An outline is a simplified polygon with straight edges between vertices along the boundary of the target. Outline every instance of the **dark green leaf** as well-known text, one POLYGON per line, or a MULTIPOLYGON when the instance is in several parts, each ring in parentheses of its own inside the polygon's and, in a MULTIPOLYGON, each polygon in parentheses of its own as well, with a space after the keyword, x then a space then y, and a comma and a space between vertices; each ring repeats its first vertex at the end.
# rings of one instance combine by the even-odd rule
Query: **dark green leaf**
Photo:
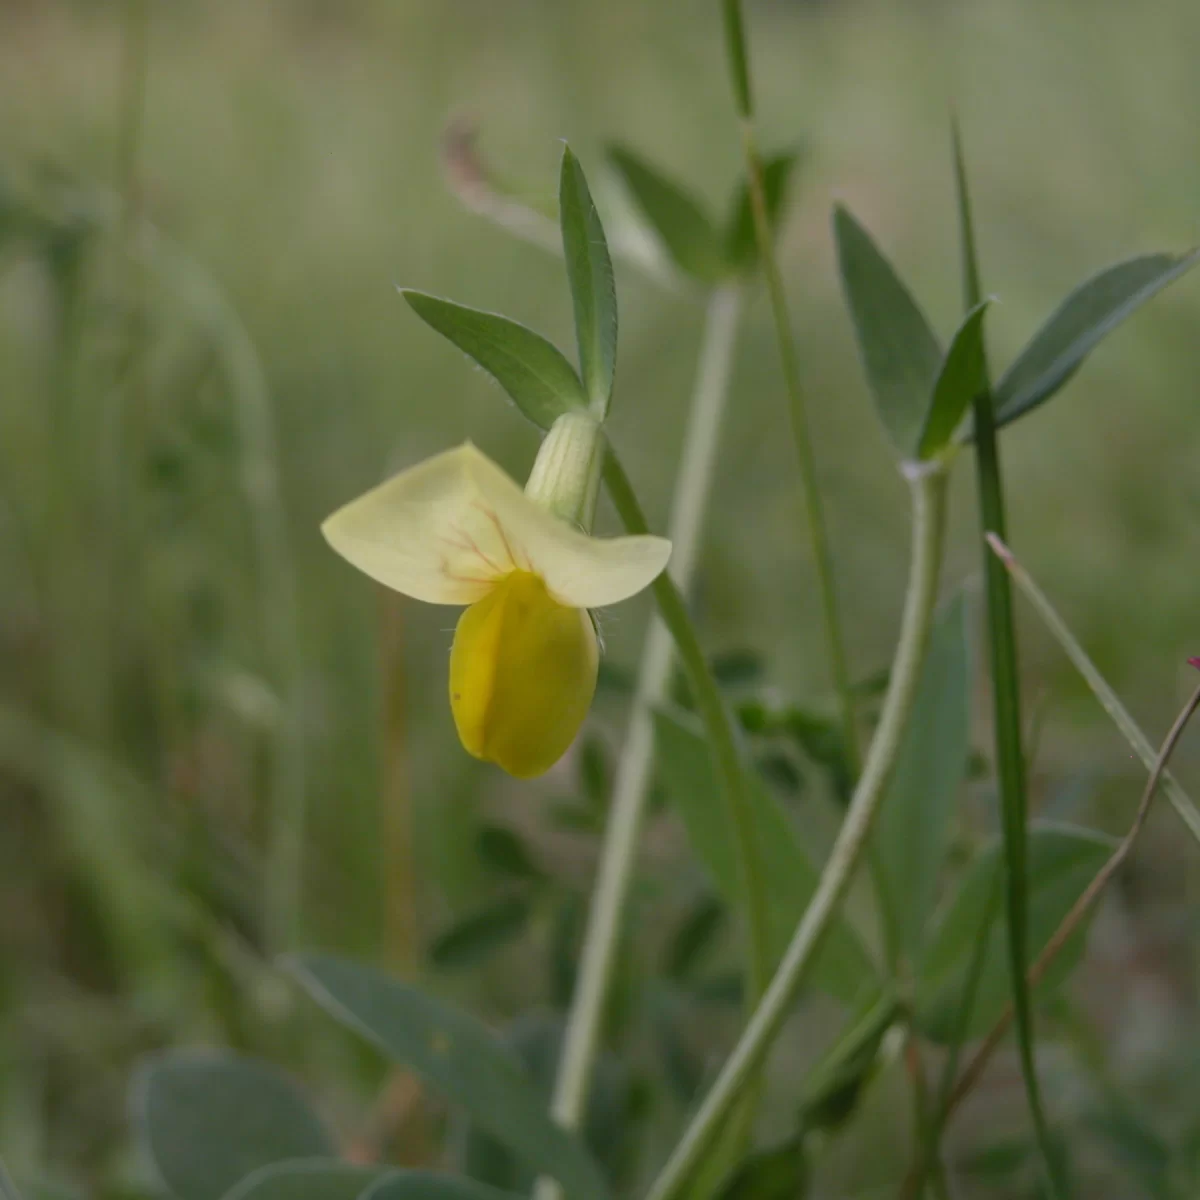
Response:
POLYGON ((757 651, 746 649, 736 649, 713 655, 711 661, 712 674, 722 689, 730 690, 748 687, 761 681, 764 673, 763 659, 757 651))
POLYGON ((1004 426, 1054 395, 1070 378, 1100 341, 1129 315, 1194 266, 1200 256, 1199 251, 1180 257, 1164 254, 1138 256, 1110 266, 1091 277, 1070 293, 1000 379, 995 389, 995 419, 997 427, 1004 426))
POLYGON ((587 401, 580 381, 569 361, 545 338, 524 326, 503 316, 470 308, 411 289, 401 289, 401 293, 412 309, 429 325, 457 346, 496 379, 526 417, 545 430, 564 412, 586 407, 587 401))
POLYGON ((985 300, 969 312, 953 337, 934 384, 933 397, 920 438, 918 456, 923 459, 932 459, 952 444, 955 433, 975 396, 987 386, 987 366, 983 327, 983 320, 990 301, 985 300))
POLYGON ((364 1191, 391 1171, 388 1167, 354 1165, 335 1159, 303 1159, 276 1163, 257 1169, 234 1186, 225 1196, 225 1200, 357 1200, 364 1191))
POLYGON ((719 1200, 803 1200, 808 1191, 808 1174, 802 1135, 798 1134, 779 1145, 752 1153, 738 1168, 719 1193, 719 1200))
POLYGON ((494 870, 518 879, 536 882, 545 878, 545 873, 534 861, 521 837, 510 827, 493 824, 484 824, 477 833, 476 846, 481 858, 494 870))
POLYGON ((827 772, 836 796, 843 801, 847 798, 852 782, 852 775, 846 753, 841 726, 825 714, 795 705, 772 708, 757 699, 738 704, 736 714, 740 724, 747 733, 768 737, 784 737, 794 744, 807 758, 827 772))
MULTIPOLYGON (((919 967, 915 1003, 917 1025, 931 1038, 940 1042, 951 1036, 974 941, 992 908, 986 927, 988 942, 966 1037, 977 1036, 992 1026, 1011 998, 1006 926, 999 910, 990 904, 997 872, 1003 869, 1002 848, 994 842, 976 858, 937 925, 919 967)), ((1028 915, 1030 962, 1041 951, 1062 920, 1112 852, 1114 842, 1105 835, 1064 825, 1034 824, 1029 828, 1028 915)), ((1069 973, 1083 952, 1086 923, 1061 951, 1040 986, 1052 987, 1069 973)))
POLYGON ((921 950, 926 927, 936 899, 938 883, 952 825, 955 803, 965 777, 969 747, 970 653, 966 607, 960 594, 949 603, 936 623, 922 669, 915 703, 873 836, 881 891, 880 904, 896 950, 912 962, 921 950))
POLYGON ((442 969, 465 968, 479 963, 495 951, 518 937, 527 926, 532 907, 530 899, 524 895, 511 895, 497 900, 457 921, 435 939, 430 947, 429 956, 432 963, 442 969))
POLYGON ((867 379, 881 418, 897 450, 905 457, 915 456, 943 356, 937 338, 904 283, 864 229, 845 208, 835 206, 834 229, 841 278, 867 379))
POLYGON ((603 1198, 608 1192, 594 1163, 576 1140, 549 1118, 544 1104, 523 1068, 487 1028, 471 1016, 375 970, 326 955, 302 955, 288 961, 291 969, 312 995, 333 1016, 361 1034, 397 1062, 409 1066, 454 1102, 463 1106, 481 1126, 523 1158, 529 1166, 558 1180, 571 1197, 603 1198))
POLYGON ((698 962, 710 948, 725 922, 727 908, 720 900, 706 892, 697 897, 668 941, 664 956, 664 971, 668 978, 679 981, 691 976, 698 962))
MULTIPOLYGON (((741 885, 734 841, 711 767, 711 757, 696 724, 684 715, 666 711, 656 714, 656 742, 660 770, 669 795, 683 821, 694 850, 728 903, 741 904, 741 885)), ((790 818, 760 780, 752 779, 747 790, 752 806, 765 894, 769 897, 768 932, 775 959, 782 954, 815 889, 818 873, 802 850, 790 818)), ((876 978, 872 963, 856 936, 843 921, 834 922, 814 965, 813 981, 844 1002, 855 1003, 874 985, 876 978)))
POLYGON ((723 13, 724 35, 736 106, 740 118, 749 119, 753 111, 750 75, 740 0, 723 0, 722 9, 723 13))
POLYGON ((222 1051, 175 1051, 152 1058, 141 1067, 132 1090, 132 1120, 137 1139, 170 1192, 181 1200, 219 1200, 229 1189, 256 1169, 287 1160, 336 1157, 337 1150, 328 1132, 290 1079, 267 1064, 222 1051))
POLYGON ((864 1003, 848 1022, 844 1031, 810 1070, 805 1081, 801 1112, 804 1129, 836 1129, 851 1115, 864 1086, 875 1073, 883 1038, 898 1017, 899 1007, 894 996, 885 992, 864 1003))
POLYGON ((688 192, 666 177, 644 160, 625 147, 609 147, 609 157, 669 256, 680 271, 704 284, 711 284, 720 280, 728 271, 720 235, 700 204, 688 192))
MULTIPOLYGON (((735 192, 725 233, 725 258, 729 265, 737 271, 749 271, 758 264, 758 247, 749 189, 746 181, 742 179, 735 192)), ((778 229, 785 211, 792 173, 799 160, 799 152, 789 151, 769 157, 762 164, 764 196, 770 228, 774 231, 778 229)))
POLYGON ((564 252, 573 303, 582 377, 586 394, 593 410, 600 416, 606 415, 611 396, 615 372, 617 331, 617 309, 613 269, 603 229, 580 165, 568 147, 564 147, 560 179, 560 216, 564 252))

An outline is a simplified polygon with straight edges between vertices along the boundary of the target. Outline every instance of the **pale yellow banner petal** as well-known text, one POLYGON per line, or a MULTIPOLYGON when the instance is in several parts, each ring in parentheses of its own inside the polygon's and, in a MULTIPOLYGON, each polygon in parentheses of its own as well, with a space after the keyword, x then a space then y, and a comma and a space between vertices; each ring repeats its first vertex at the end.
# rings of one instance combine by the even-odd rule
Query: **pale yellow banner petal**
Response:
POLYGON ((519 488, 469 443, 424 460, 336 511, 321 528, 331 546, 357 568, 384 585, 421 601, 438 604, 470 605, 487 593, 492 585, 519 565, 513 558, 512 547, 477 482, 476 459, 501 476, 519 495, 519 488))
POLYGON ((581 608, 595 608, 617 603, 643 590, 663 571, 670 556, 670 541, 650 535, 601 538, 590 536, 533 503, 510 477, 477 450, 469 465, 485 503, 504 530, 518 566, 542 577, 553 597, 563 604, 581 608))

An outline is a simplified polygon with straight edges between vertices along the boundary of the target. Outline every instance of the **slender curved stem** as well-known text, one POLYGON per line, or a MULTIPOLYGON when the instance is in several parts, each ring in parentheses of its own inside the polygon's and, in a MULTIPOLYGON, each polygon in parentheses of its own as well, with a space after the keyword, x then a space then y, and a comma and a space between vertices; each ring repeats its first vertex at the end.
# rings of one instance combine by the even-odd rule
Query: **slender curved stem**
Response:
MULTIPOLYGON (((663 615, 652 620, 643 655, 625 743, 617 769, 612 801, 552 1105, 553 1116, 570 1129, 582 1122, 599 1039, 604 1000, 608 992, 620 934, 620 922, 633 878, 638 841, 653 764, 653 710, 667 697, 672 661, 672 631, 663 615)), ((709 302, 692 406, 684 439, 668 530, 672 542, 671 577, 680 592, 687 589, 693 573, 718 445, 741 306, 741 291, 733 287, 714 290, 709 302)), ((630 522, 628 481, 620 480, 614 495, 626 524, 630 522), (628 491, 623 505, 618 497, 628 491)), ((698 666, 681 654, 694 677, 698 666)), ((695 638, 685 634, 683 640, 694 646, 695 638)), ((639 512, 632 520, 645 526, 639 512)))
POLYGON ((946 474, 943 464, 919 464, 908 469, 914 510, 910 572, 899 639, 876 733, 842 825, 812 899, 763 998, 713 1086, 672 1155, 648 1193, 647 1200, 674 1200, 686 1191, 694 1167, 762 1063, 789 1014, 794 997, 853 878, 890 779, 913 706, 931 627, 943 548, 946 474))
MULTIPOLYGON (((675 644, 675 649, 693 690, 694 701, 705 730, 723 794, 728 805, 735 839, 746 910, 749 991, 761 996, 770 978, 770 958, 766 919, 766 903, 758 861, 759 853, 753 830, 747 783, 734 726, 695 630, 682 595, 671 576, 664 571, 652 586, 660 615, 675 644)), ((624 470, 610 446, 604 469, 604 481, 622 522, 630 533, 648 533, 646 521, 624 470)))

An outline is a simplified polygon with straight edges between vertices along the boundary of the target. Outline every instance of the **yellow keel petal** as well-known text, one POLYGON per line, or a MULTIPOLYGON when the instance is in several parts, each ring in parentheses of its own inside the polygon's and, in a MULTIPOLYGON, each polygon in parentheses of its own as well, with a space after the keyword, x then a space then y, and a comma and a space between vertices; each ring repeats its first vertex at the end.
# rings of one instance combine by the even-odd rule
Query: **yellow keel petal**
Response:
POLYGON ((557 604, 538 575, 515 570, 463 613, 456 628, 450 663, 450 700, 460 739, 471 755, 495 763, 519 779, 540 775, 557 762, 575 738, 594 696, 598 663, 597 640, 588 611, 557 604))

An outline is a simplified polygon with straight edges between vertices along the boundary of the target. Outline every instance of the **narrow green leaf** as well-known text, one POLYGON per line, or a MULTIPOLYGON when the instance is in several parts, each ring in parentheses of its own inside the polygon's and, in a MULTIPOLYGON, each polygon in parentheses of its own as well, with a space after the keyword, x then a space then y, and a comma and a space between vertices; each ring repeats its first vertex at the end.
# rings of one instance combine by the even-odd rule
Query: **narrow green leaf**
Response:
MULTIPOLYGON (((1061 1190, 1055 1167, 1053 1144, 1043 1110, 1034 1054, 1034 1028, 1026 977, 1028 930, 1028 891, 1027 783, 1022 738, 1023 729, 1017 647, 1010 581, 985 547, 986 612, 993 701, 993 724, 1005 858, 1003 878, 1016 1035, 1026 1097, 1050 1200, 1057 1200, 1061 1190)), ((992 389, 985 364, 985 386, 974 395, 972 405, 981 533, 1005 537, 1005 506, 992 389)), ((970 310, 982 302, 981 283, 964 154, 957 124, 952 124, 952 143, 961 249, 965 309, 970 310)), ((948 1082, 958 1054, 960 1031, 967 1027, 969 1003, 963 1002, 952 1037, 945 1078, 948 1082)), ((968 1002, 985 962, 982 949, 970 963, 963 995, 968 1002)))
MULTIPOLYGON (((734 840, 712 771, 709 751, 695 723, 685 715, 661 710, 656 716, 656 745, 660 770, 670 798, 682 818, 694 850, 729 904, 741 905, 741 887, 734 840)), ((777 962, 815 889, 819 874, 802 850, 790 818, 760 780, 752 779, 748 791, 760 856, 764 890, 771 901, 768 913, 768 934, 773 962, 777 962)), ((869 957, 848 924, 836 922, 815 961, 813 980, 845 1003, 856 1003, 879 982, 869 957)))
POLYGON ((983 320, 990 301, 985 300, 970 311, 954 335, 943 361, 933 388, 933 397, 920 438, 918 456, 922 459, 929 459, 938 455, 952 443, 956 431, 976 395, 987 386, 987 366, 983 327, 983 320))
POLYGON ((295 1159, 336 1157, 337 1152, 331 1136, 290 1079, 267 1064, 223 1051, 172 1051, 148 1060, 136 1075, 132 1095, 132 1120, 136 1137, 169 1191, 180 1200, 219 1200, 234 1185, 260 1167, 295 1159))
POLYGON ((389 1167, 353 1165, 337 1159, 320 1158, 292 1160, 261 1167, 241 1180, 225 1194, 224 1200, 357 1200, 364 1191, 391 1171, 389 1167))
POLYGON ((1191 269, 1200 258, 1200 250, 1184 256, 1153 254, 1135 257, 1105 268, 1072 291, 1045 323, 999 381, 995 389, 996 427, 1004 426, 1053 396, 1071 377, 1101 340, 1129 315, 1191 269))
POLYGON ((919 955, 938 892, 938 883, 952 827, 955 804, 965 778, 969 756, 970 651, 966 606, 960 593, 948 604, 934 627, 922 671, 915 704, 875 829, 874 851, 882 893, 881 908, 893 934, 888 940, 910 963, 919 955))
POLYGON ((543 429, 548 429, 563 412, 587 407, 587 400, 576 372, 567 359, 545 338, 524 326, 503 316, 470 308, 411 289, 401 289, 402 295, 419 317, 468 355, 497 381, 527 418, 543 429))
POLYGON ((740 0, 722 0, 724 35, 736 107, 739 116, 748 120, 753 114, 752 93, 744 27, 740 0))
POLYGON ((913 297, 863 226, 840 204, 834 209, 834 230, 840 273, 866 376, 880 416, 897 450, 906 458, 915 455, 943 356, 937 338, 913 297))
MULTIPOLYGON (((734 195, 726 228, 724 255, 729 266, 738 271, 748 271, 757 266, 759 254, 749 188, 744 178, 739 183, 734 195)), ((764 197, 771 232, 777 231, 785 212, 792 172, 801 157, 798 151, 788 151, 764 159, 762 166, 764 197)))
POLYGON ((438 1172, 419 1170, 398 1170, 391 1172, 360 1194, 359 1200, 520 1200, 520 1193, 498 1190, 488 1185, 438 1172))
POLYGON ((318 1003, 336 1018, 365 1037, 395 1061, 407 1065, 468 1111, 479 1125, 526 1160, 531 1167, 558 1180, 569 1195, 594 1200, 608 1194, 596 1165, 576 1140, 549 1118, 543 1101, 519 1063, 485 1026, 469 1015, 373 969, 325 955, 301 955, 287 961, 291 970, 318 1003))
POLYGON ((532 907, 530 898, 522 893, 502 897, 461 918, 435 938, 429 950, 430 961, 441 970, 460 969, 478 964, 500 948, 516 939, 527 927, 532 907))
POLYGON ((580 165, 568 147, 564 147, 560 179, 560 216, 564 253, 574 309, 581 373, 587 397, 594 411, 601 416, 606 414, 611 397, 615 372, 617 332, 617 309, 613 269, 603 229, 580 165))
MULTIPOLYGON (((1012 998, 1006 923, 991 902, 998 872, 1004 870, 1002 846, 995 841, 977 856, 937 923, 931 941, 919 964, 915 999, 916 1023, 927 1036, 941 1043, 952 1034, 972 951, 982 928, 988 941, 981 968, 973 1010, 966 1027, 966 1037, 978 1036, 993 1025, 1012 998)), ((1029 863, 1028 928, 1031 959, 1039 954, 1070 909, 1111 854, 1115 844, 1112 838, 1089 830, 1037 822, 1029 827, 1029 863)), ((1059 954, 1039 986, 1050 989, 1066 977, 1084 953, 1086 922, 1059 954)))
POLYGON ((609 148, 608 156, 671 259, 681 272, 706 285, 717 282, 729 272, 720 235, 700 203, 685 190, 626 147, 615 145, 609 148))

